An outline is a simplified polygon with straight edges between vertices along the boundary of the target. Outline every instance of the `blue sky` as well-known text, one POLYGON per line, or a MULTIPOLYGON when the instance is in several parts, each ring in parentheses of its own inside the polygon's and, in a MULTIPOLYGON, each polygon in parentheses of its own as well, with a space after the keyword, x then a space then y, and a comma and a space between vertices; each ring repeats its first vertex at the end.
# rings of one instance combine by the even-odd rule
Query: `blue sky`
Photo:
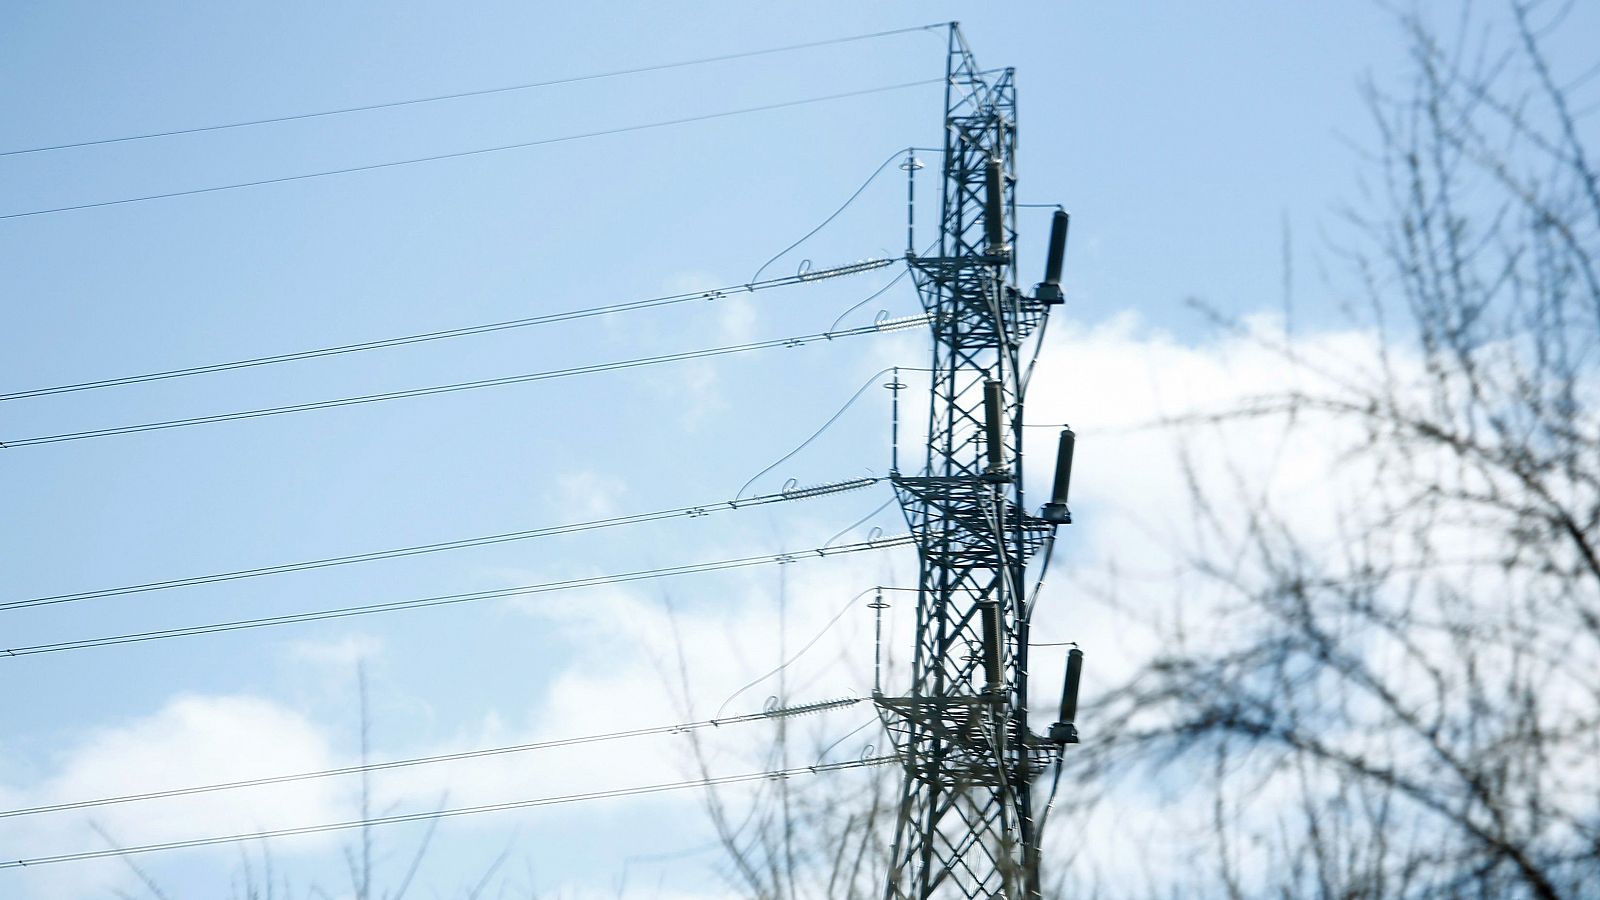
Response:
MULTIPOLYGON (((1372 4, 1021 4, 993 12, 948 4, 526 4, 406 2, 376 5, 8 4, 0 12, 0 151, 462 91, 959 19, 981 63, 1018 69, 1021 199, 1072 210, 1065 318, 1043 377, 1093 393, 1104 373, 1071 370, 1072 342, 1128 315, 1182 347, 1210 339, 1184 301, 1197 296, 1240 315, 1280 308, 1284 226, 1290 226, 1303 320, 1328 325, 1337 293, 1315 277, 1340 202, 1358 196, 1359 142, 1370 139, 1358 80, 1395 71, 1399 41, 1389 15, 1372 4)), ((363 173, 0 222, 0 392, 193 365, 735 284, 833 210, 895 148, 939 143, 941 89, 929 86, 714 121, 363 173)), ((881 365, 924 365, 922 337, 902 334, 325 412, 0 451, 0 591, 11 600, 721 500, 816 429, 881 365)), ((245 736, 288 729, 281 749, 249 737, 257 768, 347 760, 354 749, 354 657, 369 659, 376 755, 673 721, 667 698, 604 693, 649 683, 651 635, 603 617, 669 599, 690 621, 691 655, 728 657, 692 710, 706 715, 733 684, 772 666, 774 574, 692 577, 635 590, 465 607, 11 660, 0 744, 0 799, 93 785, 94 761, 235 715, 245 736)), ((661 73, 283 124, 0 158, 0 213, 13 213, 528 141, 941 76, 944 34, 937 30, 661 73)), ((0 403, 0 440, 421 386, 819 331, 893 275, 891 270, 731 300, 170 382, 0 403)), ((813 504, 0 615, 5 646, 815 547, 886 499, 881 489, 813 504)), ((508 842, 536 885, 581 893, 609 885, 625 858, 704 845, 693 802, 561 808, 442 828, 430 884, 452 889, 508 842)), ((892 167, 837 221, 770 271, 902 253, 905 181, 892 167)), ((816 444, 757 484, 759 491, 886 470, 887 403, 874 389, 816 444)), ((799 636, 876 579, 913 577, 904 556, 856 562, 832 575, 797 575, 785 595, 799 636)), ((111 864, 0 874, 5 897, 102 896, 129 874, 111 864)), ((853 614, 840 637, 853 665, 815 665, 794 698, 862 690, 871 621, 853 614)), ((238 866, 231 852, 197 851, 147 860, 164 882, 203 891, 238 866)), ((663 745, 636 774, 623 759, 599 774, 556 768, 510 792, 598 778, 626 786, 682 767, 682 750, 663 745)), ((707 879, 704 855, 653 863, 648 879, 693 897, 707 879)), ((78 819, 0 857, 77 850, 93 839, 78 819)), ((338 856, 329 844, 286 850, 309 878, 340 884, 338 856)), ((233 820, 216 810, 182 825, 130 818, 117 837, 138 843, 143 825, 177 837, 233 820)), ((1023 280, 1037 280, 1048 211, 1024 212, 1023 280)), ((289 824, 353 812, 337 791, 283 812, 289 824)), ((904 281, 845 323, 916 311, 904 281)), ((1117 500, 1088 486, 1080 526, 1117 500)))

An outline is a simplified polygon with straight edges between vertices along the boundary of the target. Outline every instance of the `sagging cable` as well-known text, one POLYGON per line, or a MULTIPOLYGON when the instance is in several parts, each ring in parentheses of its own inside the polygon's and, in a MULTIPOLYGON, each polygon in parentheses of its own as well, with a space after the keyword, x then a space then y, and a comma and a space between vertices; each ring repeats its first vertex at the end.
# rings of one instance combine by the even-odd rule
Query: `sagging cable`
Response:
POLYGON ((758 712, 670 725, 647 727, 607 733, 547 740, 295 773, 44 805, 0 811, 0 819, 67 811, 127 803, 289 783, 347 775, 482 758, 656 735, 669 735, 786 717, 819 713, 851 706, 861 702, 861 698, 840 698, 793 706, 770 708, 758 712))

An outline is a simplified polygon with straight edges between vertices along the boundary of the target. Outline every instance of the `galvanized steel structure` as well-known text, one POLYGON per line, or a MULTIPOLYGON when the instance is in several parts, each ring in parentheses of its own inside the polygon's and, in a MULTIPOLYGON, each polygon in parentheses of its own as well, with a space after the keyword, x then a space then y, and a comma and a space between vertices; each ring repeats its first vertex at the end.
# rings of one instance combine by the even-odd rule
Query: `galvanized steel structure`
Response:
MULTIPOLYGON (((932 391, 925 465, 919 474, 892 473, 892 480, 921 556, 915 644, 909 693, 874 697, 903 764, 903 790, 885 898, 1023 898, 1039 896, 1032 784, 1062 746, 1035 736, 1028 729, 1028 614, 1024 569, 1053 533, 1056 523, 1025 512, 1022 477, 1023 407, 1029 363, 1058 290, 1041 285, 1032 297, 1017 289, 1015 196, 1017 125, 1013 71, 981 71, 955 23, 949 31, 940 241, 936 256, 907 256, 933 332, 932 391)), ((1061 245, 1065 239, 1065 216, 1058 213, 1061 245)), ((1059 269, 1059 251, 1052 246, 1052 265, 1059 269)))

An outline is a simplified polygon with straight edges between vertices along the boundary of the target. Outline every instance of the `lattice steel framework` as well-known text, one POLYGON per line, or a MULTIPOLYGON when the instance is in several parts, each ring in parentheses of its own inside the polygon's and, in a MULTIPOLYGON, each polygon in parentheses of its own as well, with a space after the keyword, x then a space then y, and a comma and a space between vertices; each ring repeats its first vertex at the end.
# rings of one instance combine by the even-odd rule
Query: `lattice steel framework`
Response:
POLYGON ((933 331, 932 394, 925 470, 916 476, 894 473, 893 481, 921 556, 916 643, 908 695, 875 697, 904 767, 903 788, 886 898, 1019 898, 1039 896, 1030 785, 1057 749, 1027 729, 1027 619, 1024 568, 1052 531, 1049 523, 1024 512, 1022 474, 1023 369, 1050 307, 1016 288, 1014 195, 1017 124, 1013 71, 981 72, 955 24, 949 34, 940 244, 937 257, 907 256, 933 331), (985 385, 1001 397, 1001 467, 992 466, 985 426, 985 385), (998 231, 986 220, 986 207, 1004 218, 998 231), (995 182, 990 161, 998 162, 1001 177, 995 182), (996 185, 1004 200, 988 201, 996 185))

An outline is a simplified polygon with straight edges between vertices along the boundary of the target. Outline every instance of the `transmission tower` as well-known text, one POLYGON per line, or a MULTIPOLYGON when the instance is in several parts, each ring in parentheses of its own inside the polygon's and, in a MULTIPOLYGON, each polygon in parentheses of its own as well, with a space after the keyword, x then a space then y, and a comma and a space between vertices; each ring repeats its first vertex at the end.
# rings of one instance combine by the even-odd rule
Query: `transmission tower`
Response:
MULTIPOLYGON (((890 900, 934 898, 1029 898, 1041 896, 1032 790, 1035 776, 1077 737, 1065 695, 1061 719, 1045 739, 1030 733, 1027 719, 1029 599, 1023 585, 1027 562, 1053 539, 1056 525, 1070 521, 1065 502, 1073 436, 1063 431, 1055 495, 1039 517, 1025 511, 1023 492, 1023 403, 1030 365, 1051 307, 1062 299, 1059 284, 1068 220, 1056 212, 1045 279, 1029 296, 1016 287, 1015 243, 1016 103, 1012 69, 991 73, 981 71, 954 22, 949 29, 940 236, 937 256, 906 255, 933 332, 932 387, 925 467, 919 475, 892 473, 892 481, 919 550, 920 574, 910 692, 901 696, 874 695, 903 767, 903 788, 885 896, 890 900)), ((1074 649, 1067 692, 1074 707, 1080 655, 1074 649)))

